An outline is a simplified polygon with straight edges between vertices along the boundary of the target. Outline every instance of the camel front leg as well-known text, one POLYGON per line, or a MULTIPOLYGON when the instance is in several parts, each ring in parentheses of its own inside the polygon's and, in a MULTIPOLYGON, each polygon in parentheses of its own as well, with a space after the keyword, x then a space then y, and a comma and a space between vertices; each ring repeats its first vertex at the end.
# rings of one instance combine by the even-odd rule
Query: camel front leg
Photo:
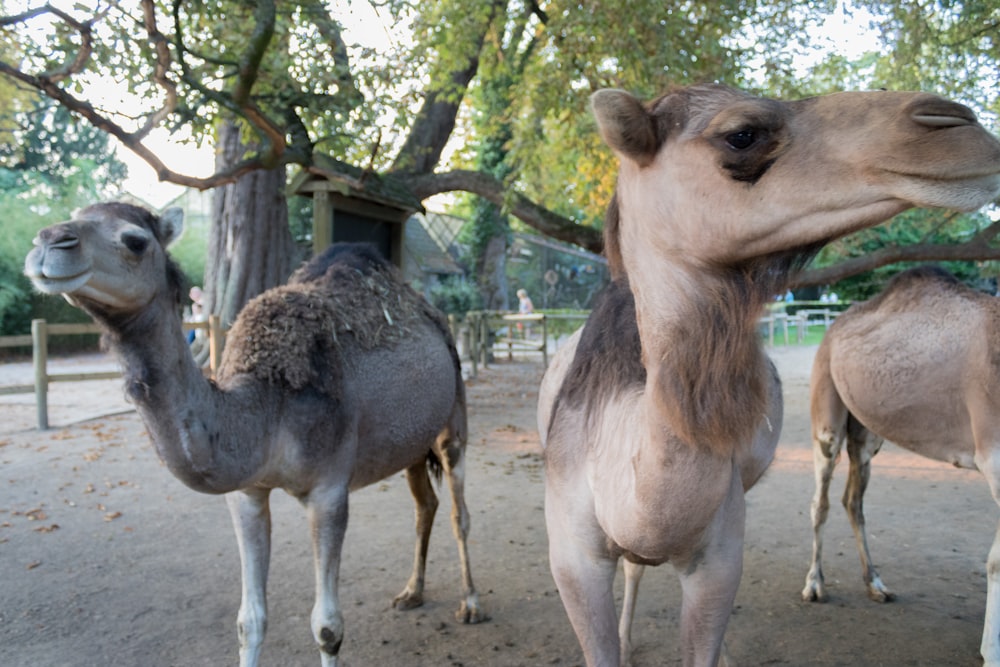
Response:
POLYGON ((415 525, 417 534, 413 567, 411 575, 403 591, 393 599, 393 607, 402 610, 416 608, 423 604, 423 592, 425 580, 426 559, 433 522, 438 505, 438 500, 430 482, 426 462, 422 461, 406 469, 406 478, 415 503, 415 525))
MULTIPOLYGON (((983 633, 980 650, 984 660, 984 667, 1000 667, 1000 524, 988 556, 987 565, 987 599, 983 633)), ((994 496, 998 498, 995 491, 994 496)))
MULTIPOLYGON (((980 649, 984 662, 984 667, 1000 667, 1000 526, 999 524, 990 550, 986 566, 987 578, 987 595, 984 625, 980 649)), ((1000 506, 1000 452, 996 449, 988 450, 982 456, 979 442, 977 442, 976 464, 984 475, 989 485, 994 501, 1000 506)))
POLYGON ((739 475, 733 474, 733 483, 726 501, 720 508, 710 529, 708 544, 689 560, 678 560, 673 563, 679 575, 682 591, 681 638, 683 667, 733 667, 733 661, 725 656, 724 637, 742 575, 745 519, 745 498, 739 475))
POLYGON ((814 472, 816 489, 811 504, 811 517, 813 529, 813 537, 812 560, 801 595, 804 601, 812 601, 825 602, 828 598, 824 585, 822 567, 823 529, 829 513, 829 487, 840 450, 842 437, 828 430, 820 434, 814 435, 813 448, 814 472))
POLYGON ((645 570, 645 566, 624 560, 624 590, 623 603, 619 623, 620 662, 623 667, 631 666, 631 657, 633 648, 631 642, 631 631, 640 582, 645 570))
POLYGON ((236 491, 225 495, 236 534, 241 563, 242 577, 242 596, 237 621, 241 667, 257 667, 267 623, 266 586, 269 567, 271 526, 269 506, 269 490, 254 489, 246 491, 236 491))
POLYGON ((320 648, 323 667, 337 667, 339 653, 344 636, 344 622, 339 602, 338 585, 342 548, 348 520, 348 491, 346 480, 343 484, 314 490, 309 495, 306 501, 313 545, 316 589, 314 606, 311 617, 311 628, 315 639, 320 648))
POLYGON ((562 603, 583 651, 587 667, 618 667, 620 658, 620 648, 616 625, 616 615, 613 591, 613 582, 617 567, 617 559, 601 549, 606 540, 592 513, 584 509, 577 511, 572 505, 586 495, 566 492, 560 494, 554 493, 551 475, 546 479, 545 513, 548 538, 550 566, 562 603))
POLYGON ((863 510, 863 497, 870 479, 871 460, 881 447, 882 439, 852 420, 848 432, 848 454, 850 463, 848 479, 843 500, 854 533, 868 595, 871 600, 878 602, 890 602, 896 597, 883 583, 871 559, 866 533, 865 520, 863 510))

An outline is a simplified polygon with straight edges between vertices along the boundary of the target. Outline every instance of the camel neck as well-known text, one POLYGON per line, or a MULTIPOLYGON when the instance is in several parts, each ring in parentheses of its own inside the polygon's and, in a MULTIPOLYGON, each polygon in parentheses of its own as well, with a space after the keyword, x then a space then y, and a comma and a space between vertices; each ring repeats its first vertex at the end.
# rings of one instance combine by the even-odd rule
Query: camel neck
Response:
POLYGON ((756 331, 756 322, 765 297, 757 293, 752 278, 737 270, 697 270, 691 267, 672 266, 666 278, 661 272, 655 284, 638 276, 629 278, 635 298, 643 361, 647 371, 645 399, 677 436, 690 444, 728 455, 756 428, 767 409, 767 374, 766 358, 756 331))
POLYGON ((261 453, 248 450, 248 443, 260 441, 256 438, 264 427, 260 398, 252 391, 224 391, 207 379, 194 360, 183 332, 179 312, 168 304, 161 307, 150 306, 129 321, 109 322, 95 313, 95 318, 105 323, 106 337, 122 362, 127 395, 134 402, 148 429, 158 454, 174 475, 194 490, 209 493, 223 493, 244 486, 261 464, 261 453))

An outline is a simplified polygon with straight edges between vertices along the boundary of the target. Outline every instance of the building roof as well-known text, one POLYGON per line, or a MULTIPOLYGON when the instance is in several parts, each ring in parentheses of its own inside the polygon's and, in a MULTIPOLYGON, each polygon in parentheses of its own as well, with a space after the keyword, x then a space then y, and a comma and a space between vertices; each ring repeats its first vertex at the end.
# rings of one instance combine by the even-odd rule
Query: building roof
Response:
POLYGON ((433 238, 426 227, 427 215, 414 215, 407 220, 404 229, 404 252, 413 259, 422 272, 438 274, 463 274, 463 270, 446 251, 439 242, 433 238))
POLYGON ((381 174, 354 166, 336 159, 328 155, 316 153, 313 157, 313 164, 300 170, 292 179, 288 189, 291 193, 309 196, 318 189, 332 191, 344 196, 411 212, 424 211, 423 205, 402 181, 391 174, 381 174))

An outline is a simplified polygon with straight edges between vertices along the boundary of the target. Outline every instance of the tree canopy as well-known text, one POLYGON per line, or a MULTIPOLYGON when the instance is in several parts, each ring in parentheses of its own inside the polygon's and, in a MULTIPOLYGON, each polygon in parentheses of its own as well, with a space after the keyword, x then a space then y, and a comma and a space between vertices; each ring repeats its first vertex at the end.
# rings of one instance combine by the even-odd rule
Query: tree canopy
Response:
MULTIPOLYGON (((26 91, 43 94, 115 138, 150 164, 162 180, 203 189, 233 182, 246 173, 289 165, 310 165, 316 153, 330 154, 374 174, 392 175, 421 199, 455 190, 473 193, 546 235, 599 251, 601 218, 614 186, 615 164, 594 130, 586 101, 595 89, 618 86, 650 99, 672 85, 711 80, 782 96, 812 95, 849 87, 921 88, 960 98, 981 112, 997 113, 1000 1, 958 2, 951 0, 856 0, 848 9, 870 11, 883 48, 853 60, 837 52, 819 53, 805 70, 795 56, 809 49, 809 32, 836 8, 834 0, 713 0, 601 2, 518 0, 382 0, 369 5, 390 28, 384 43, 345 29, 359 3, 328 3, 321 0, 141 0, 137 3, 101 0, 91 5, 51 2, 0 15, 0 82, 25 100, 26 91), (224 119, 235 119, 251 150, 233 163, 221 163, 209 177, 172 170, 149 145, 155 129, 186 134, 194 142, 213 141, 224 119)), ((934 239, 888 238, 875 257, 878 264, 911 258, 1000 259, 994 223, 984 216, 946 222, 934 239)), ((848 243, 822 255, 824 273, 803 275, 803 283, 835 281, 861 267, 841 261, 862 246, 848 243)))

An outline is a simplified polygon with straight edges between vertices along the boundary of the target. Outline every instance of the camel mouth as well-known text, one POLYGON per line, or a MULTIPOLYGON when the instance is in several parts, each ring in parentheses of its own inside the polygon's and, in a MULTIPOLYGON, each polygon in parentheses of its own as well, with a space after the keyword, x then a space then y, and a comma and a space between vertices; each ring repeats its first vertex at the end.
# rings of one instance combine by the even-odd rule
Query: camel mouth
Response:
POLYGON ((39 291, 49 294, 59 294, 72 293, 80 289, 87 284, 92 275, 92 271, 88 270, 83 273, 68 277, 56 277, 41 275, 28 276, 32 283, 39 291))

